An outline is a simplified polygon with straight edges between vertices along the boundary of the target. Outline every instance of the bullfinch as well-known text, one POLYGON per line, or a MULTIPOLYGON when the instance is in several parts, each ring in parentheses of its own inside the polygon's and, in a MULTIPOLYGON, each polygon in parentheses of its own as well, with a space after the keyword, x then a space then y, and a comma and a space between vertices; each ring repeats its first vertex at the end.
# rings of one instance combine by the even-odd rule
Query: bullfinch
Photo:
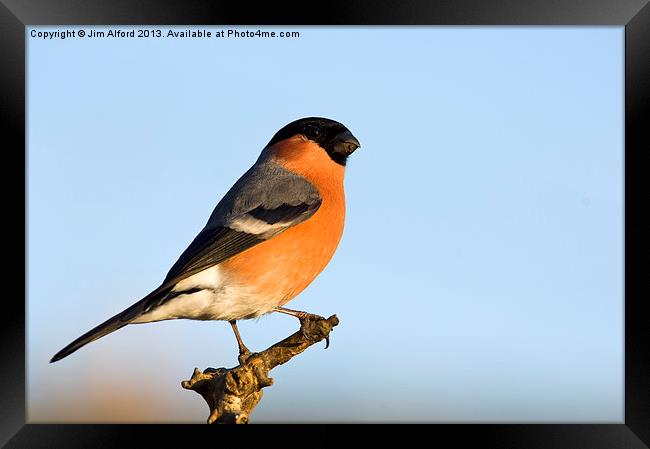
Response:
POLYGON ((327 265, 335 252, 343 232, 345 213, 344 173, 347 159, 361 144, 342 123, 325 118, 311 117, 293 121, 279 130, 264 148, 254 165, 237 181, 216 206, 204 227, 171 268, 160 286, 131 306, 81 336, 54 355, 50 362, 55 362, 69 355, 85 345, 129 324, 153 322, 172 319, 223 320, 231 323, 239 348, 240 356, 249 353, 238 332, 236 321, 254 318, 273 312, 281 312, 304 319, 313 315, 282 307, 307 287, 327 265))

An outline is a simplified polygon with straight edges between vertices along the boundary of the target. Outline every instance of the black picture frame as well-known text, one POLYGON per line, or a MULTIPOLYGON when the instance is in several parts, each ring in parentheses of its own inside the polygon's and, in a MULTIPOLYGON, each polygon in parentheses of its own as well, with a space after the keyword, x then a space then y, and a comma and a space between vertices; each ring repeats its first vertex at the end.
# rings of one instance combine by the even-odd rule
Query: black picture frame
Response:
MULTIPOLYGON (((142 24, 343 25, 609 25, 625 26, 625 422, 620 424, 471 424, 410 426, 407 434, 424 433, 428 442, 454 441, 453 446, 513 448, 587 448, 592 449, 647 448, 650 443, 650 346, 648 342, 648 317, 641 312, 650 288, 646 279, 650 271, 650 211, 647 198, 649 177, 645 176, 649 144, 644 119, 650 110, 650 7, 646 0, 556 0, 502 0, 498 2, 475 0, 439 1, 413 0, 398 2, 360 0, 281 4, 269 2, 252 5, 244 2, 90 0, 83 2, 71 0, 3 0, 0 4, 0 126, 2 130, 4 173, 0 178, 3 212, 0 222, 4 260, 4 314, 0 329, 3 345, 0 354, 3 381, 0 388, 0 443, 12 448, 63 447, 132 447, 142 437, 152 446, 155 442, 192 441, 197 437, 212 438, 216 444, 237 444, 252 434, 263 435, 271 441, 302 443, 304 438, 325 444, 338 444, 338 432, 351 427, 319 425, 292 427, 291 433, 273 426, 253 426, 215 430, 206 425, 48 425, 26 424, 25 385, 26 364, 25 297, 26 274, 25 265, 26 234, 25 179, 25 27, 39 25, 115 24, 130 25, 142 24)), ((354 428, 370 439, 404 435, 403 426, 366 425, 354 428)))

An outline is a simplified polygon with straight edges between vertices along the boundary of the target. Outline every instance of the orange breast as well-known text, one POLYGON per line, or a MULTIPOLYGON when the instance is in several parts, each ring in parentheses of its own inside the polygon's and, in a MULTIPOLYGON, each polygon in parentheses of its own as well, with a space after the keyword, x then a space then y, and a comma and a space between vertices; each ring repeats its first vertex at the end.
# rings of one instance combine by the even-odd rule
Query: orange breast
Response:
POLYGON ((322 199, 321 206, 314 215, 307 220, 260 244, 241 253, 221 264, 238 282, 255 287, 258 293, 274 298, 278 301, 278 305, 283 305, 304 290, 329 263, 339 243, 343 231, 345 215, 345 199, 343 187, 344 167, 332 161, 323 149, 299 136, 275 144, 275 160, 286 168, 308 179, 318 190, 322 199))

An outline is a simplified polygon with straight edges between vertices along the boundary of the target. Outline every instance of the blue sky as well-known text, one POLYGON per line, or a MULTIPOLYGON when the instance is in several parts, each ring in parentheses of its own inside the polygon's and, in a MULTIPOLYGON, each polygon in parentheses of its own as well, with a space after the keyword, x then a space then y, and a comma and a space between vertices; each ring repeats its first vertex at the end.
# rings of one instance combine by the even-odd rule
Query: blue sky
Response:
MULTIPOLYGON (((195 368, 235 365, 236 345, 228 323, 176 321, 130 326, 95 342, 55 365, 47 360, 66 343, 136 301, 158 285, 176 259, 203 226, 217 201, 251 164, 274 133, 286 123, 304 116, 326 116, 345 123, 363 144, 347 165, 346 185, 348 211, 344 236, 331 264, 309 288, 287 306, 328 316, 335 313, 342 319, 326 352, 319 345, 271 373, 276 380, 255 412, 253 421, 342 422, 623 422, 623 27, 287 27, 266 29, 300 31, 299 39, 41 39, 28 37, 28 419, 32 422, 203 422, 208 414, 201 397, 178 386, 195 368)), ((296 330, 297 320, 278 314, 239 324, 246 345, 259 351, 296 330)))

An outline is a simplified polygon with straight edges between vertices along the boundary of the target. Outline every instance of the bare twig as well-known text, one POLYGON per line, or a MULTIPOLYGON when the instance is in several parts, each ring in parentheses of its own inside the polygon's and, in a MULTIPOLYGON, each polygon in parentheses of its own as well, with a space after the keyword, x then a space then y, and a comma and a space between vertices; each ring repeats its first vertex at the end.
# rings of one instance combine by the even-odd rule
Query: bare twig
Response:
POLYGON ((310 346, 329 337, 330 330, 340 322, 334 314, 327 319, 315 316, 301 320, 301 329, 290 336, 259 353, 253 353, 245 357, 240 357, 240 364, 233 368, 208 368, 202 372, 196 367, 190 380, 180 382, 183 388, 193 390, 201 395, 207 403, 210 409, 208 424, 219 423, 248 423, 251 413, 262 397, 262 388, 273 385, 273 380, 269 376, 270 370, 279 365, 287 362, 295 356, 301 353, 310 346))

